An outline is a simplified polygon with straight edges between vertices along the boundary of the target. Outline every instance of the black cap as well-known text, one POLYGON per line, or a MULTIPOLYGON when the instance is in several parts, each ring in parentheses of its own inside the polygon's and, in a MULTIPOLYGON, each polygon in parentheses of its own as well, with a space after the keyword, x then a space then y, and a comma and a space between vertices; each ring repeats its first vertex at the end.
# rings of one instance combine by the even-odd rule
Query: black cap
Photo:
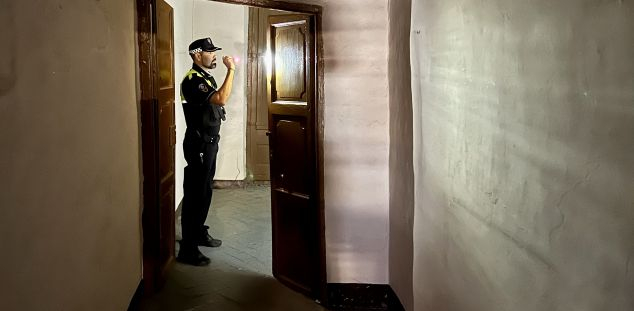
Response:
POLYGON ((199 39, 192 42, 189 46, 189 53, 192 54, 199 52, 205 51, 212 52, 219 50, 221 50, 221 48, 215 46, 210 38, 202 38, 204 39, 199 39))

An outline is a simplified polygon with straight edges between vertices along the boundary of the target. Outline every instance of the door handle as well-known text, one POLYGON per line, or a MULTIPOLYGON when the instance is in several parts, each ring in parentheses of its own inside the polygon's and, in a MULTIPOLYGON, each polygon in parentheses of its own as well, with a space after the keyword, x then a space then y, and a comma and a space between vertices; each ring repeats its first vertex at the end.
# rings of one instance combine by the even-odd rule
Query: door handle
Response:
POLYGON ((266 131, 265 135, 266 133, 266 136, 269 136, 270 138, 271 132, 270 131, 266 131))

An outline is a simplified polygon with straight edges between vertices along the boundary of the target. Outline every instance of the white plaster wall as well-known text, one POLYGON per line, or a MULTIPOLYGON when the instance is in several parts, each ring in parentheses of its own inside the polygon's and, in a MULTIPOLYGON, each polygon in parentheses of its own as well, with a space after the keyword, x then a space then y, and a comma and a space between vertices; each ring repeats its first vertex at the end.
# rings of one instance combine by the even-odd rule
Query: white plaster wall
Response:
POLYGON ((3 148, 0 157, 0 248, 2 252, 0 259, 0 310, 125 310, 141 278, 141 235, 140 222, 141 192, 140 149, 136 70, 135 3, 127 0, 94 1, 59 0, 55 1, 0 1, 0 144, 3 148))
POLYGON ((634 62, 634 4, 630 1, 518 1, 414 0, 411 40, 412 79, 414 110, 414 158, 416 194, 414 233, 414 289, 416 310, 608 310, 623 311, 634 310, 634 161, 634 62))
POLYGON ((246 57, 247 49, 248 11, 246 7, 204 0, 166 0, 174 9, 175 70, 177 84, 176 85, 176 122, 177 144, 176 149, 176 208, 177 208, 183 195, 183 170, 186 165, 182 148, 182 144, 186 128, 185 120, 180 102, 180 83, 185 74, 192 66, 191 58, 186 50, 192 41, 199 38, 211 37, 215 45, 223 49, 217 52, 217 68, 213 70, 213 74, 220 87, 226 74, 226 68, 222 63, 221 56, 230 55, 239 58, 234 78, 233 91, 226 108, 227 112, 227 120, 221 127, 221 136, 220 148, 217 161, 216 180, 243 180, 246 176, 246 64, 242 62, 246 57))
POLYGON ((166 0, 166 2, 172 6, 174 14, 174 39, 175 49, 174 54, 175 62, 174 66, 175 76, 175 92, 176 102, 175 113, 176 135, 175 158, 175 209, 177 209, 183 198, 183 180, 184 168, 186 164, 182 147, 182 143, 184 138, 186 127, 180 96, 180 83, 185 74, 192 67, 192 62, 187 50, 189 45, 193 40, 192 25, 193 0, 166 0))
POLYGON ((227 121, 223 123, 220 133, 221 137, 217 163, 216 180, 244 180, 246 175, 246 63, 241 61, 247 59, 248 25, 248 8, 244 6, 200 0, 194 0, 193 11, 193 38, 211 37, 215 45, 223 48, 217 53, 217 67, 212 71, 220 88, 226 74, 226 68, 222 62, 222 56, 229 55, 238 60, 235 73, 232 94, 225 108, 227 112, 227 121))

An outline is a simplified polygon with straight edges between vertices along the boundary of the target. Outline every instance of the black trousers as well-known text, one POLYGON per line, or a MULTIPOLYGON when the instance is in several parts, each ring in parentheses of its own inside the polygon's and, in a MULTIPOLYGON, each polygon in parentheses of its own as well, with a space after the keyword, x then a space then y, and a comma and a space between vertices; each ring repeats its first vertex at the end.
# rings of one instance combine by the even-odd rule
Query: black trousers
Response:
POLYGON ((181 248, 197 248, 197 242, 206 232, 204 226, 205 221, 210 208, 210 204, 212 199, 212 184, 216 169, 216 160, 219 146, 218 143, 219 136, 215 136, 212 142, 208 143, 203 141, 199 138, 190 136, 185 138, 183 145, 184 154, 187 164, 184 170, 184 194, 181 215, 182 237, 181 244, 181 248))

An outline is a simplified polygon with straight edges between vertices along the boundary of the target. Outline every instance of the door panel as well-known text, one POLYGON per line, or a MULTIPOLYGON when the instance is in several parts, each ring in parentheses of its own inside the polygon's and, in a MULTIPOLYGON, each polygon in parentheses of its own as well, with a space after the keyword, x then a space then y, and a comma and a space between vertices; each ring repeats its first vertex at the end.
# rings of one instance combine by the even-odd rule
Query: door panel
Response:
POLYGON ((159 199, 160 237, 159 241, 161 274, 163 275, 168 264, 174 257, 175 221, 174 217, 175 195, 175 143, 176 138, 175 127, 175 98, 174 67, 173 10, 164 0, 157 0, 157 54, 159 78, 158 115, 159 124, 158 135, 159 156, 158 160, 159 182, 159 199))
MULTIPOLYGON (((308 20, 301 20, 286 22, 279 19, 272 24, 270 29, 271 33, 271 52, 273 56, 273 62, 271 78, 271 101, 280 103, 287 102, 295 104, 307 104, 307 74, 309 71, 308 67, 310 60, 307 52, 308 44, 311 42, 307 36, 308 28, 308 20)), ((275 20, 274 17, 269 20, 275 20)))
POLYGON ((283 146, 285 147, 275 149, 275 156, 273 160, 277 169, 276 174, 272 176, 272 180, 277 189, 286 191, 293 194, 298 194, 302 196, 309 197, 310 193, 307 176, 310 176, 306 161, 310 157, 307 153, 309 146, 306 145, 308 141, 306 130, 306 119, 301 117, 293 118, 286 116, 274 115, 275 133, 275 146, 283 146))
POLYGON ((278 255, 274 264, 284 268, 275 275, 279 280, 304 293, 313 293, 314 273, 317 269, 308 265, 313 262, 313 257, 315 253, 314 246, 316 242, 314 234, 306 228, 312 228, 314 220, 311 214, 305 212, 310 209, 309 202, 305 197, 282 192, 277 192, 277 203, 278 207, 275 216, 277 221, 278 227, 284 227, 283 234, 279 235, 276 242, 285 248, 292 249, 293 254, 289 253, 278 255))
POLYGON ((272 52, 275 58, 272 76, 272 90, 275 101, 297 101, 306 102, 306 56, 306 46, 305 21, 301 21, 297 23, 279 24, 272 28, 274 38, 272 46, 272 52))
POLYGON ((269 17, 269 47, 272 53, 271 76, 269 87, 269 142, 271 161, 271 190, 273 241, 273 273, 275 277, 288 286, 313 297, 318 297, 320 289, 320 256, 319 205, 317 200, 314 113, 315 97, 313 93, 315 63, 314 28, 310 17, 305 15, 282 15, 269 17))
POLYGON ((138 8, 143 17, 139 24, 140 32, 139 36, 142 98, 141 104, 143 163, 143 213, 142 217, 143 233, 143 273, 144 285, 147 293, 153 293, 160 289, 165 281, 165 271, 174 258, 174 166, 175 130, 174 111, 173 26, 173 12, 171 7, 162 0, 148 2, 138 1, 138 8))

